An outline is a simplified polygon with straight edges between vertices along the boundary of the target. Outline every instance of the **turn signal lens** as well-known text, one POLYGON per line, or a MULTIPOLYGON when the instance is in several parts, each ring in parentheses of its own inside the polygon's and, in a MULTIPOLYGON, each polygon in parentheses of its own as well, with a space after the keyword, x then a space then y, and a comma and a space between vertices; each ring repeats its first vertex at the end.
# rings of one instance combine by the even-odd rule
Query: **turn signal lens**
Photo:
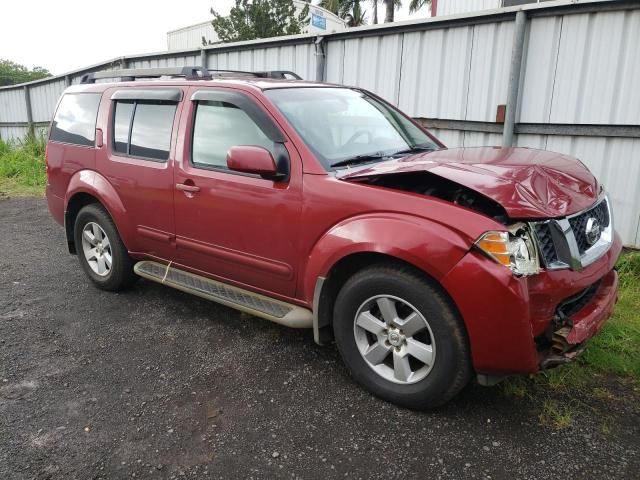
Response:
POLYGON ((476 241, 476 246, 491 258, 497 262, 511 269, 514 274, 521 275, 531 275, 538 272, 539 266, 536 248, 531 239, 527 230, 519 224, 510 228, 510 231, 491 231, 484 234, 476 241))

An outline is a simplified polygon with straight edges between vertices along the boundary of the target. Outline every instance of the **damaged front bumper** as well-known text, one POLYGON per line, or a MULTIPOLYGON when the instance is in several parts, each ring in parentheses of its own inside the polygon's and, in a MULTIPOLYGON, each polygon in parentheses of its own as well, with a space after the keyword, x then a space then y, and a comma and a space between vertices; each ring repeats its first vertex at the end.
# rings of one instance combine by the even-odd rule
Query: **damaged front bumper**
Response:
POLYGON ((587 340, 594 336, 612 314, 618 298, 618 273, 613 269, 600 281, 592 287, 585 289, 581 296, 564 303, 560 306, 549 330, 538 342, 540 353, 540 369, 546 369, 572 361, 584 350, 587 340), (563 313, 567 308, 571 309, 571 316, 563 313), (585 299, 584 295, 590 297, 585 299))
POLYGON ((538 274, 526 277, 513 276, 511 271, 472 250, 444 277, 442 284, 452 297, 467 327, 473 364, 482 384, 492 384, 498 378, 505 375, 534 373, 572 360, 581 352, 587 340, 595 335, 612 313, 617 298, 618 278, 614 268, 622 248, 620 237, 616 234, 610 249, 599 259, 580 271, 564 270, 544 270, 538 274))

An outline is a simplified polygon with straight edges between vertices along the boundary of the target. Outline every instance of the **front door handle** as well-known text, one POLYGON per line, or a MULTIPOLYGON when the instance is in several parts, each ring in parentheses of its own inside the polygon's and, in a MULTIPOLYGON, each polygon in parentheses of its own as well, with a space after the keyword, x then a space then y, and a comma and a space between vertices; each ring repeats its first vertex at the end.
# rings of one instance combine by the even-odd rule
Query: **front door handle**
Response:
POLYGON ((200 191, 200 187, 193 185, 192 185, 180 183, 176 184, 176 189, 187 193, 196 193, 200 191))

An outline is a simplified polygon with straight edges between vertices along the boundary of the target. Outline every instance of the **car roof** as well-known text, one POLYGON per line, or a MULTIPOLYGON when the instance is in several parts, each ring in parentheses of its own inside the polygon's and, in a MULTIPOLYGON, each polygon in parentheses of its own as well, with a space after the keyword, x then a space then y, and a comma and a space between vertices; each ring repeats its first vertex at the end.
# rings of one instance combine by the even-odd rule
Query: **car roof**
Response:
POLYGON ((109 88, 116 87, 155 87, 178 86, 212 87, 219 86, 248 88, 262 91, 272 89, 295 88, 317 88, 321 87, 336 88, 349 88, 341 85, 313 81, 273 79, 243 76, 227 76, 223 77, 218 77, 208 80, 189 80, 178 78, 156 79, 152 79, 133 81, 90 83, 70 86, 66 91, 67 93, 82 92, 101 92, 109 88))

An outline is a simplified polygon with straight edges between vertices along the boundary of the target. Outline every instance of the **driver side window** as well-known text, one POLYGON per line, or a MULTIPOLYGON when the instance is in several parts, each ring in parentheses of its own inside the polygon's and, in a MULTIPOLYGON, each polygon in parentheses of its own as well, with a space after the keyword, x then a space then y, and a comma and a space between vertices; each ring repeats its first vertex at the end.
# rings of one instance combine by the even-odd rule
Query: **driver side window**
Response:
POLYGON ((192 147, 192 163, 196 166, 207 168, 227 169, 226 156, 230 147, 241 145, 251 145, 264 147, 274 154, 274 144, 244 110, 231 103, 220 101, 199 101, 196 108, 192 147))

